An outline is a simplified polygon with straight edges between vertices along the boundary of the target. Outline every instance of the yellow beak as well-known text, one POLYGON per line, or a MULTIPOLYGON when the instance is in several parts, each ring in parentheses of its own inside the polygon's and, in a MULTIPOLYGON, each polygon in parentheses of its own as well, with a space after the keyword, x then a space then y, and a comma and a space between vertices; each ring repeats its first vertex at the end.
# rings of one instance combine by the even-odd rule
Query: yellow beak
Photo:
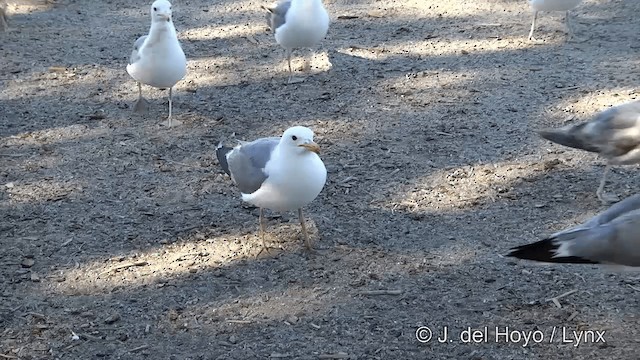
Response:
POLYGON ((308 150, 317 154, 321 153, 320 152, 320 149, 319 145, 314 142, 309 142, 311 143, 302 144, 298 146, 303 147, 308 150))

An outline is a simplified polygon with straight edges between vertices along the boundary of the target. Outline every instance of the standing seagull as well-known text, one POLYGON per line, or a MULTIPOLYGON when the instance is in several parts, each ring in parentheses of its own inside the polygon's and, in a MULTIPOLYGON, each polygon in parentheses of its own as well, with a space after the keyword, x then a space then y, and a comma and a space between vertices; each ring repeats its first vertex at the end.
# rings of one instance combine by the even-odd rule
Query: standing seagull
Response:
POLYGON ((328 31, 330 19, 328 14, 321 0, 285 0, 270 8, 264 7, 268 12, 267 17, 268 25, 275 34, 276 40, 285 50, 288 63, 289 77, 289 83, 292 79, 291 54, 294 48, 311 48, 319 44, 321 40, 325 37, 328 31))
POLYGON ((507 256, 543 262, 558 263, 611 264, 636 267, 640 266, 640 194, 630 197, 618 203, 584 223, 573 228, 556 233, 546 239, 533 243, 512 248, 507 256))
POLYGON ((555 143, 570 147, 597 153, 608 160, 596 193, 599 199, 605 204, 615 201, 615 196, 605 196, 603 192, 607 174, 612 165, 627 165, 640 163, 640 101, 635 101, 610 108, 600 113, 590 121, 575 125, 569 125, 559 129, 545 130, 539 132, 540 136, 555 143))
POLYGON ((141 84, 163 89, 169 88, 169 113, 167 121, 167 126, 172 127, 172 87, 186 75, 186 58, 178 40, 175 28, 172 21, 172 7, 170 2, 166 0, 156 0, 151 7, 151 27, 148 35, 142 36, 136 40, 127 69, 130 76, 138 82, 139 97, 134 107, 135 112, 144 112, 148 107, 148 101, 142 97, 141 84))
POLYGON ((318 155, 320 148, 313 140, 314 133, 308 128, 300 126, 295 126, 286 130, 281 138, 274 137, 258 139, 252 142, 240 144, 234 148, 218 145, 216 152, 217 157, 222 168, 232 179, 241 191, 243 200, 260 208, 259 215, 260 228, 263 250, 268 250, 264 239, 263 208, 267 208, 278 211, 288 211, 297 209, 307 250, 312 250, 305 224, 302 207, 313 201, 319 194, 325 185, 327 172, 323 162, 318 155))
POLYGON ((528 0, 529 4, 534 12, 532 23, 529 35, 527 40, 533 40, 533 34, 535 27, 538 12, 543 11, 565 11, 565 20, 567 28, 568 34, 568 38, 571 38, 573 33, 570 23, 569 14, 570 10, 574 9, 583 0, 528 0))

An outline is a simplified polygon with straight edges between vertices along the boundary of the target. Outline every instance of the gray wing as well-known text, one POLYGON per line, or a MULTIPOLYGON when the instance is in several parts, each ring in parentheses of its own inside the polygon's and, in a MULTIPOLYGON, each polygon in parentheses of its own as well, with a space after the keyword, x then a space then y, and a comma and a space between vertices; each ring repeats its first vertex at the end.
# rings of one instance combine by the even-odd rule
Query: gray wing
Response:
POLYGON ((271 29, 274 33, 276 29, 284 24, 286 20, 286 14, 291 4, 291 0, 285 0, 278 3, 275 7, 265 8, 268 12, 266 15, 267 23, 271 29))
POLYGON ((575 227, 555 233, 550 237, 557 237, 563 234, 567 234, 575 231, 592 228, 612 222, 615 219, 621 216, 640 209, 640 194, 636 194, 625 199, 613 205, 603 212, 602 212, 590 219, 586 222, 575 227))
POLYGON ((553 263, 564 263, 613 264, 629 266, 640 266, 640 194, 630 197, 612 206, 583 224, 568 230, 559 232, 545 239, 529 244, 513 247, 507 256, 530 260, 553 263))
POLYGON ((640 101, 635 101, 610 108, 600 113, 588 122, 556 129, 539 131, 539 135, 544 138, 562 145, 592 152, 596 152, 609 159, 615 164, 632 164, 640 161, 640 101))
POLYGON ((232 178, 242 193, 246 194, 250 194, 258 190, 262 184, 267 178, 267 174, 264 173, 265 164, 269 161, 271 153, 281 139, 276 137, 258 139, 249 143, 242 144, 227 154, 227 161, 230 173, 232 178))
POLYGON ((133 64, 134 63, 140 58, 138 54, 138 51, 147 38, 147 35, 143 35, 136 40, 131 54, 129 64, 133 64))
POLYGON ((571 257, 588 260, 595 263, 614 264, 628 266, 640 266, 640 209, 625 214, 604 225, 560 235, 551 241, 558 246, 554 257, 571 257))

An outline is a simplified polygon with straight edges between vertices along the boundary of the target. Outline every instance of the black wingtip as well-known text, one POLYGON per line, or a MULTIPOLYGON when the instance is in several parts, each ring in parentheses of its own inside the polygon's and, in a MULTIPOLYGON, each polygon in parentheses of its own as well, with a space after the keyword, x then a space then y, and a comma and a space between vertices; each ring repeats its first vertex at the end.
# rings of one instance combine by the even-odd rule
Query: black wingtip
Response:
POLYGON ((561 263, 584 264, 599 264, 591 260, 575 256, 555 257, 558 246, 551 237, 534 243, 523 245, 512 248, 506 256, 527 260, 550 263, 561 263))
POLYGON ((216 156, 223 171, 229 175, 231 175, 230 172, 226 156, 233 148, 227 147, 222 145, 220 142, 216 148, 216 156))

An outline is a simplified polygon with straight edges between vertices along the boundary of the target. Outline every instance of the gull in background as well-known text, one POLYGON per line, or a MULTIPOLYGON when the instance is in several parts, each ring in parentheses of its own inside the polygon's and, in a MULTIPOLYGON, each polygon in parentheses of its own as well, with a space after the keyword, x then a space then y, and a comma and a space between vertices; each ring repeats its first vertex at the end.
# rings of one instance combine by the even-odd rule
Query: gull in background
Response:
POLYGON ((528 40, 534 40, 533 35, 536 23, 538 12, 543 11, 564 11, 566 16, 565 17, 566 27, 567 25, 568 36, 569 40, 572 37, 573 33, 570 22, 569 14, 571 10, 578 6, 583 0, 528 0, 530 6, 534 13, 531 28, 528 36, 528 40))
POLYGON ((291 55, 294 48, 312 48, 319 44, 322 39, 324 39, 328 31, 330 21, 329 16, 321 0, 284 0, 270 7, 262 7, 268 11, 266 18, 270 29, 274 32, 277 43, 285 49, 288 64, 289 76, 288 82, 291 82, 293 74, 291 66, 291 55))
POLYGON ((640 267, 640 193, 615 204, 605 211, 592 218, 586 222, 573 228, 556 233, 547 238, 534 243, 512 248, 507 256, 542 262, 556 263, 606 264, 636 267, 640 267))
POLYGON ((133 110, 137 112, 145 112, 148 108, 148 102, 142 95, 141 85, 144 84, 161 89, 169 88, 169 114, 167 120, 167 126, 172 127, 172 87, 186 75, 186 58, 178 40, 177 35, 172 19, 172 7, 170 2, 165 0, 156 0, 151 7, 151 27, 148 35, 142 36, 135 41, 134 46, 127 69, 128 74, 138 83, 139 96, 133 110))
POLYGON ((584 123, 566 126, 558 129, 544 130, 539 132, 540 136, 555 143, 574 148, 596 153, 608 160, 596 193, 598 197, 605 205, 618 200, 616 196, 605 196, 603 192, 608 172, 612 165, 627 165, 640 163, 640 100, 613 107, 601 112, 591 120, 584 123))
POLYGON ((267 208, 277 211, 286 211, 297 210, 307 250, 312 249, 305 224, 302 208, 314 200, 319 194, 325 185, 327 172, 323 162, 318 155, 319 147, 313 140, 314 133, 308 128, 300 126, 295 126, 286 130, 281 138, 274 137, 262 138, 247 143, 243 143, 233 148, 223 146, 219 144, 216 150, 216 155, 223 170, 230 176, 241 192, 244 201, 259 207, 259 217, 261 238, 264 250, 268 250, 264 238, 263 208, 267 208))

